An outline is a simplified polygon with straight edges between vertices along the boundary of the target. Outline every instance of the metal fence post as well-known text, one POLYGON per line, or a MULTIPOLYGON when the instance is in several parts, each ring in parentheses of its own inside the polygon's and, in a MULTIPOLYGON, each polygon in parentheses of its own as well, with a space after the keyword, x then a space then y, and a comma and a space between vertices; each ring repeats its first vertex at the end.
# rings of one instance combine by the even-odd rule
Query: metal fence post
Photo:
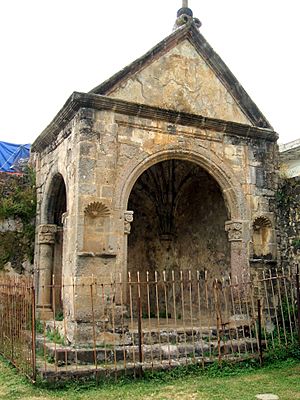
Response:
POLYGON ((259 298, 257 302, 258 308, 258 333, 259 351, 259 356, 260 364, 262 367, 263 362, 263 358, 262 343, 262 332, 261 315, 261 301, 259 298))
POLYGON ((300 292, 299 275, 299 265, 297 265, 296 281, 297 297, 297 310, 298 328, 298 336, 299 346, 300 344, 300 292))
POLYGON ((32 378, 35 383, 36 379, 36 305, 35 292, 35 288, 33 284, 30 289, 31 289, 32 304, 31 305, 32 333, 32 378))
POLYGON ((138 294, 137 298, 138 318, 138 342, 139 362, 139 370, 138 368, 139 377, 142 377, 142 364, 143 360, 142 347, 142 311, 141 294, 141 290, 140 277, 138 272, 137 276, 138 280, 138 285, 137 289, 138 294))

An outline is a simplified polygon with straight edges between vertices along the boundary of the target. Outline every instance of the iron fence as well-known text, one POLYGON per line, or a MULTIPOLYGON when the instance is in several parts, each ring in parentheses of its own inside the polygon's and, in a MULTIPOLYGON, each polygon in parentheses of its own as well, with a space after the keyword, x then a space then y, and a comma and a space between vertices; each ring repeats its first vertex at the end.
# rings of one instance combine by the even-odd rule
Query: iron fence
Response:
POLYGON ((212 278, 206 271, 192 271, 130 272, 126 277, 122 274, 112 274, 108 282, 96 277, 52 277, 51 285, 37 287, 39 296, 43 298, 43 291, 50 291, 51 311, 43 315, 43 308, 35 308, 35 291, 32 280, 27 278, 0 278, 0 353, 31 379, 35 381, 36 371, 48 380, 79 376, 103 376, 125 374, 135 375, 147 370, 153 370, 197 363, 204 366, 208 361, 239 360, 250 357, 262 359, 262 353, 280 346, 284 348, 298 341, 299 329, 299 275, 290 268, 285 270, 265 270, 250 276, 212 278))
POLYGON ((0 354, 12 363, 15 367, 34 381, 36 377, 35 336, 35 292, 32 279, 23 277, 12 277, 2 276, 0 279, 0 354))
POLYGON ((52 290, 53 319, 41 323, 37 340, 38 352, 37 365, 44 377, 51 378, 75 373, 80 375, 91 374, 102 375, 126 373, 131 374, 140 374, 142 370, 152 370, 196 363, 203 364, 214 361, 235 360, 252 357, 261 357, 263 350, 274 349, 278 346, 287 346, 296 341, 298 330, 296 276, 292 269, 280 270, 263 270, 253 276, 211 278, 205 271, 193 271, 131 272, 125 279, 123 274, 111 275, 110 282, 104 282, 96 277, 62 278, 62 284, 50 285, 39 290, 52 290), (61 304, 68 305, 61 309, 61 304))

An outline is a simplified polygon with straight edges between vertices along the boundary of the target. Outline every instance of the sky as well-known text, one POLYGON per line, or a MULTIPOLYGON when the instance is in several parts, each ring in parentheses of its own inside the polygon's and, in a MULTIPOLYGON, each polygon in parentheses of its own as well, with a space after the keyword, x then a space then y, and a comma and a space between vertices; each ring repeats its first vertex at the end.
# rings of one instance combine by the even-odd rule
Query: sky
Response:
MULTIPOLYGON (((59 111, 73 91, 87 92, 139 57, 172 32, 177 10, 181 7, 181 0, 13 0, 0 0, 0 47, 1 51, 0 68, 0 141, 22 144, 32 143, 59 111)), ((190 7, 203 24, 200 30, 206 39, 227 65, 257 105, 279 135, 279 143, 285 143, 300 138, 300 130, 297 119, 300 109, 300 54, 299 47, 300 29, 299 16, 300 0, 189 0, 190 7)))

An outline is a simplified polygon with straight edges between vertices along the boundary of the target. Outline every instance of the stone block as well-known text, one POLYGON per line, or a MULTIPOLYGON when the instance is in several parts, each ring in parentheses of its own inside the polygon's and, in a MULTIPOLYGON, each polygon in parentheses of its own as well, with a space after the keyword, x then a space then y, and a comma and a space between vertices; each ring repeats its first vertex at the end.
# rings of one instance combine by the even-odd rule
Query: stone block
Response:
POLYGON ((101 194, 102 198, 112 198, 114 190, 113 186, 102 186, 101 194))

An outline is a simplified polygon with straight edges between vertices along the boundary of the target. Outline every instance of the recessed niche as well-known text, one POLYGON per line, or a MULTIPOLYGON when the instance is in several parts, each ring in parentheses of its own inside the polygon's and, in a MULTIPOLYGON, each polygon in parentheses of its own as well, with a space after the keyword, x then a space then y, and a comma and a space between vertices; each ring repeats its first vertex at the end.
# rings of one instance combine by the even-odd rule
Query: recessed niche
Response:
POLYGON ((271 222, 268 218, 264 216, 260 216, 255 219, 253 223, 253 250, 254 258, 259 258, 269 256, 271 256, 272 252, 271 248, 272 238, 272 226, 271 222))
POLYGON ((109 230, 109 221, 110 211, 107 206, 100 202, 93 202, 88 205, 84 210, 84 237, 83 250, 84 252, 101 253, 105 252, 106 236, 109 230))

